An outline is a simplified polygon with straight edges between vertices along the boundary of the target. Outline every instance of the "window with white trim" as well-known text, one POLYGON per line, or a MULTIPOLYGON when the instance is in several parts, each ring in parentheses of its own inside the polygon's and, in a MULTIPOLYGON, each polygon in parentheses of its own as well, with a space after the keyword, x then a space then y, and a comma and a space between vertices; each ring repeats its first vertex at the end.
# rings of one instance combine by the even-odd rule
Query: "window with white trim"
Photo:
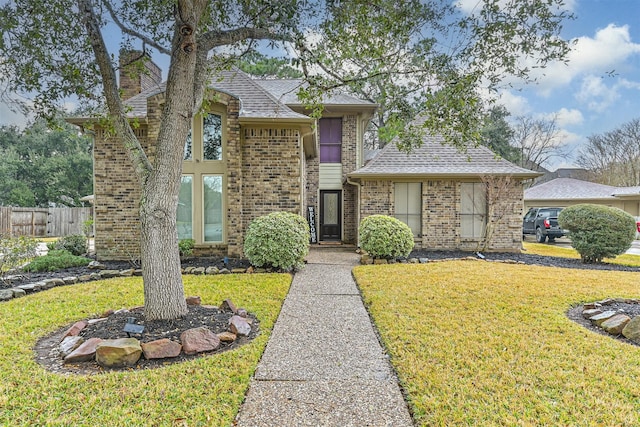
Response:
POLYGON ((411 182, 394 182, 394 217, 408 225, 415 237, 421 236, 422 210, 422 188, 421 183, 411 182))
POLYGON ((484 183, 470 183, 464 182, 460 184, 460 191, 461 195, 460 202, 460 223, 461 227, 460 234, 462 238, 478 239, 482 238, 484 232, 486 227, 487 210, 486 193, 486 187, 484 183))
POLYGON ((183 162, 183 171, 177 212, 178 232, 179 239, 193 238, 197 244, 216 243, 223 243, 225 239, 225 196, 226 168, 224 152, 225 133, 223 124, 227 121, 224 111, 215 111, 195 116, 191 131, 185 143, 183 162))

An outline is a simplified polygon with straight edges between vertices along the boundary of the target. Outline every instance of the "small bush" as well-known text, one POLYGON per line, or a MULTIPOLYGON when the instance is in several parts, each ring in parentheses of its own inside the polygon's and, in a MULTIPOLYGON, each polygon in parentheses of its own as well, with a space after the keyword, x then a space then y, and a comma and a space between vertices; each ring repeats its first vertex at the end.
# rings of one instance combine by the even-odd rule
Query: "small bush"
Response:
POLYGON ((630 247, 635 237, 636 231, 635 218, 622 210, 601 205, 585 204, 579 204, 564 209, 560 214, 558 219, 561 227, 569 230, 573 247, 578 251, 584 263, 592 263, 601 262, 603 258, 611 258, 623 253, 630 247))
POLYGON ((6 273, 22 265, 32 258, 36 256, 38 243, 35 239, 25 236, 13 237, 8 234, 4 234, 0 233, 0 278, 6 273))
POLYGON ((87 238, 83 235, 68 235, 57 240, 56 242, 51 242, 54 244, 48 244, 47 247, 51 250, 65 250, 76 256, 80 256, 86 254, 88 251, 88 247, 87 238))
POLYGON ((414 246, 413 234, 410 228, 398 219, 389 216, 381 215, 373 215, 363 219, 360 224, 359 234, 361 247, 372 257, 381 258, 389 258, 404 257, 408 256, 414 246))
POLYGON ((47 255, 36 258, 23 269, 28 272, 38 272, 55 271, 67 268, 85 266, 92 260, 80 256, 76 256, 65 250, 52 250, 47 255))
POLYGON ((276 212, 255 219, 249 226, 245 237, 244 248, 245 255, 254 266, 261 267, 273 267, 288 271, 302 267, 304 259, 309 250, 309 227, 304 218, 296 214, 284 212, 276 212))
POLYGON ((195 240, 193 239, 183 239, 178 242, 180 256, 188 256, 192 255, 195 244, 195 240))

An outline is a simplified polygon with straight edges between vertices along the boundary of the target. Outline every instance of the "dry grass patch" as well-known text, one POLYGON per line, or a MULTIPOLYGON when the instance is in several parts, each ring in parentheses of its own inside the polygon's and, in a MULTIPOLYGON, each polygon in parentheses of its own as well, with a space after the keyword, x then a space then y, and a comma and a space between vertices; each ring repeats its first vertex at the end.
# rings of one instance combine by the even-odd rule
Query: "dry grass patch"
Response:
POLYGON ((74 321, 93 316, 110 308, 132 307, 144 303, 141 278, 116 279, 58 288, 0 304, 0 425, 101 425, 138 426, 207 425, 216 426, 231 425, 245 394, 249 381, 262 353, 291 282, 291 276, 279 274, 250 275, 184 276, 186 295, 200 295, 204 304, 218 304, 228 298, 256 315, 260 321, 261 334, 250 343, 235 350, 205 357, 159 369, 116 372, 87 376, 53 374, 35 362, 32 348, 38 338, 74 321))
POLYGON ((592 332, 568 319, 565 313, 571 306, 608 297, 640 297, 637 273, 565 269, 466 261, 455 261, 417 265, 360 266, 355 269, 355 276, 410 401, 418 425, 429 426, 637 425, 640 421, 640 348, 592 332))
MULTIPOLYGON (((546 244, 523 242, 524 253, 538 255, 580 259, 580 256, 576 250, 572 248, 565 248, 546 244)), ((640 267, 640 256, 629 254, 623 254, 613 258, 605 258, 603 263, 615 264, 636 267, 640 267)))

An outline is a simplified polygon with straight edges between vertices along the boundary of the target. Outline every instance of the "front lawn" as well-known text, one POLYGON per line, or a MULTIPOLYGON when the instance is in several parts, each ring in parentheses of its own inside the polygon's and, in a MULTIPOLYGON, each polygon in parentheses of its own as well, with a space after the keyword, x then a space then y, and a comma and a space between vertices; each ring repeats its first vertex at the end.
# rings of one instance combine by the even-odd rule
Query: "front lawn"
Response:
MULTIPOLYGON (((572 248, 566 248, 555 246, 552 244, 546 244, 523 242, 524 253, 531 254, 579 259, 581 257, 576 250, 572 248)), ((629 254, 623 254, 613 258, 605 258, 604 263, 616 264, 634 267, 640 267, 640 256, 629 254)))
POLYGON ((475 261, 453 261, 413 265, 403 264, 355 267, 354 274, 407 395, 418 426, 477 426, 640 425, 640 348, 592 332, 568 319, 564 313, 575 304, 611 297, 640 298, 637 273, 565 269, 475 261))
POLYGON ((53 374, 35 362, 32 349, 37 339, 67 324, 113 309, 143 304, 142 282, 140 278, 115 279, 57 288, 0 304, 0 425, 49 425, 160 426, 189 425, 226 426, 231 425, 243 399, 251 377, 264 349, 291 282, 291 276, 286 274, 245 274, 210 276, 184 276, 186 295, 201 295, 203 304, 217 305, 227 298, 256 315, 260 321, 261 333, 254 341, 235 350, 152 370, 115 371, 91 376, 53 374))

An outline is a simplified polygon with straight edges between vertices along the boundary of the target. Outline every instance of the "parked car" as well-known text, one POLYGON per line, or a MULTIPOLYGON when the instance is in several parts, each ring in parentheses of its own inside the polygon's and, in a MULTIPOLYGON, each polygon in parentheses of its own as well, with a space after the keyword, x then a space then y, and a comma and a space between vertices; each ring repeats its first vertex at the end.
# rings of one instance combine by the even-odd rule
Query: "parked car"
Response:
POLYGON ((522 230, 523 234, 523 239, 526 234, 534 234, 537 242, 544 243, 548 237, 550 242, 552 242, 558 237, 562 237, 566 235, 566 231, 561 228, 558 223, 558 216, 563 208, 555 207, 543 207, 539 208, 530 208, 523 220, 523 226, 522 230))

